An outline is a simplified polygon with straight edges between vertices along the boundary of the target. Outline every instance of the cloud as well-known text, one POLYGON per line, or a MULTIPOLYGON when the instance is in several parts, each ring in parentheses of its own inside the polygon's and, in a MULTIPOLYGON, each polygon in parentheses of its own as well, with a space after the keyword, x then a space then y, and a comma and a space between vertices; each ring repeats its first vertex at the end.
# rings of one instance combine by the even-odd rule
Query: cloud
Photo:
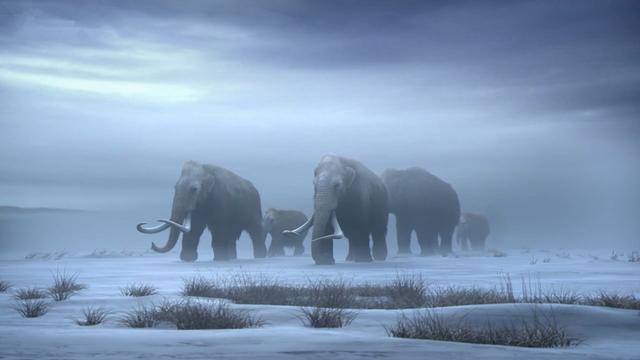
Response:
MULTIPOLYGON (((640 175, 640 169, 629 164, 637 158, 640 108, 640 57, 638 2, 581 1, 569 3, 446 1, 204 1, 164 2, 142 0, 115 2, 77 1, 3 1, 0 5, 0 163, 0 195, 18 202, 55 206, 57 201, 109 202, 109 206, 133 206, 130 194, 139 191, 154 199, 166 197, 180 164, 187 158, 229 167, 258 184, 266 203, 308 207, 311 168, 323 153, 332 152, 358 158, 377 171, 390 167, 423 166, 453 183, 459 190, 466 207, 486 210, 533 231, 554 220, 561 234, 562 212, 583 212, 584 218, 597 222, 599 209, 592 196, 619 200, 610 213, 631 213, 638 207, 629 199, 638 193, 631 181, 640 175), (545 215, 555 199, 560 199, 552 215, 545 215)), ((628 217, 620 216, 620 227, 629 227, 628 217)), ((158 204, 149 198, 149 210, 158 204)))

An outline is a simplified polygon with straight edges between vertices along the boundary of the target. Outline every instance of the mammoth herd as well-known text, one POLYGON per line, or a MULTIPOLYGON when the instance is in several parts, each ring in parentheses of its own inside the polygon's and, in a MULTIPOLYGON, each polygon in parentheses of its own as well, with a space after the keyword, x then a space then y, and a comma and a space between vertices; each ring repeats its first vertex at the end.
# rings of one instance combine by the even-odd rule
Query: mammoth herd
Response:
POLYGON ((176 183, 170 218, 158 220, 159 224, 153 227, 143 223, 136 225, 139 232, 151 234, 170 229, 168 240, 164 246, 151 245, 154 251, 164 253, 173 249, 182 233, 181 261, 196 261, 199 239, 206 228, 211 232, 214 260, 228 260, 237 258, 236 243, 242 231, 246 231, 252 240, 254 258, 285 255, 284 248, 293 248, 294 255, 304 254, 303 240, 311 229, 311 254, 315 264, 334 264, 333 240, 345 237, 348 241, 347 261, 364 262, 387 259, 386 233, 389 213, 396 216, 398 254, 409 254, 411 234, 415 231, 422 255, 449 254, 452 250, 452 237, 456 228, 457 241, 462 249, 482 250, 490 228, 486 218, 479 214, 461 213, 457 193, 450 185, 420 167, 403 170, 386 169, 380 177, 357 160, 333 155, 324 155, 314 171, 314 208, 312 216, 308 219, 301 211, 269 209, 262 215, 260 195, 251 182, 221 167, 188 161, 183 165, 180 177, 176 183), (272 236, 268 251, 265 244, 267 235, 272 236))

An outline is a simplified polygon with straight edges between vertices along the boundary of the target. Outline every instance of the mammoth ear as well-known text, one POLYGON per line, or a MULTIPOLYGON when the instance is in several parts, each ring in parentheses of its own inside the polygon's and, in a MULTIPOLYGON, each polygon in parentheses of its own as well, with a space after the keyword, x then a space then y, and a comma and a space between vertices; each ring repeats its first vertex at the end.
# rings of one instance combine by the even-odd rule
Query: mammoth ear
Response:
POLYGON ((348 166, 346 167, 345 168, 345 184, 346 188, 349 188, 352 184, 354 181, 356 177, 356 172, 354 168, 348 166))

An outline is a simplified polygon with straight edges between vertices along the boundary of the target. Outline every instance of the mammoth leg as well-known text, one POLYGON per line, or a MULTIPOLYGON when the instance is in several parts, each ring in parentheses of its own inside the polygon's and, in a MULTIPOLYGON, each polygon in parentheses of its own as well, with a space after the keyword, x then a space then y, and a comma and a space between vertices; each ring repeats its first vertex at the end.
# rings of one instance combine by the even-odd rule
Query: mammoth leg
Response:
POLYGON ((485 244, 486 238, 481 236, 480 236, 475 237, 470 239, 471 246, 474 251, 483 251, 485 247, 485 244))
POLYGON ((230 259, 230 243, 234 244, 233 245, 233 249, 235 250, 235 241, 236 239, 230 231, 226 230, 216 230, 214 233, 212 230, 212 247, 214 254, 214 261, 225 261, 230 259))
MULTIPOLYGON (((330 265, 335 264, 335 260, 333 257, 333 240, 327 239, 322 240, 312 240, 311 245, 311 251, 312 257, 314 261, 317 265, 330 265)), ((324 234, 334 234, 335 229, 331 221, 328 221, 325 226, 324 234)))
POLYGON ((374 259, 380 261, 384 261, 387 256, 386 231, 373 231, 372 234, 372 238, 373 246, 372 251, 374 259))
POLYGON ((354 262, 372 262, 373 260, 371 254, 370 244, 370 240, 369 235, 365 233, 357 232, 348 238, 349 243, 354 262))
POLYGON ((229 260, 233 260, 237 259, 237 246, 238 238, 236 237, 235 239, 231 239, 227 244, 228 248, 227 251, 227 256, 229 260))
POLYGON ((182 247, 180 255, 181 260, 187 262, 192 262, 197 260, 197 249, 199 242, 201 236, 204 231, 206 224, 199 219, 193 218, 191 226, 191 231, 183 234, 182 247))
POLYGON ((347 255, 345 260, 348 261, 355 261, 355 254, 356 252, 355 247, 352 242, 352 241, 349 240, 347 241, 348 245, 348 250, 347 255))
POLYGON ((304 251, 305 249, 303 245, 303 239, 300 239, 300 240, 295 246, 293 255, 296 256, 300 256, 304 254, 304 251))
POLYGON ((440 236, 441 243, 440 244, 440 251, 443 256, 444 256, 448 255, 452 253, 452 240, 454 228, 452 227, 448 227, 448 228, 441 230, 439 234, 440 236))
POLYGON ((285 255, 284 248, 284 238, 283 240, 281 236, 273 236, 272 234, 272 239, 271 243, 269 247, 269 256, 272 257, 284 256, 285 255))
POLYGON ((398 254, 411 254, 410 246, 411 236, 413 229, 412 225, 409 220, 405 217, 400 216, 396 216, 397 243, 398 249, 398 254))
POLYGON ((418 227, 417 232, 418 241, 421 248, 421 256, 427 256, 436 254, 438 247, 438 232, 430 226, 423 225, 418 227))
MULTIPOLYGON (((265 237, 262 233, 262 227, 259 221, 256 226, 248 231, 252 242, 253 252, 254 258, 265 258, 267 255, 267 249, 265 243, 265 237)), ((234 251, 235 249, 235 241, 234 243, 234 251)), ((238 235, 236 238, 239 238, 239 233, 238 235)), ((273 242, 273 235, 272 240, 273 242)))

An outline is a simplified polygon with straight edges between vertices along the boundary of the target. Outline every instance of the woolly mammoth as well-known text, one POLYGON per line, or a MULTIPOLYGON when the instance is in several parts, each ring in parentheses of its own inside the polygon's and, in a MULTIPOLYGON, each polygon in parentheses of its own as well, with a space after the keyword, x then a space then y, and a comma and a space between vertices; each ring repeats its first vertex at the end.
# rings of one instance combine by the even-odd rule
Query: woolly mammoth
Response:
POLYGON ((309 221, 303 212, 292 210, 282 210, 271 208, 265 212, 262 225, 264 237, 271 236, 271 243, 268 250, 267 255, 271 257, 278 256, 284 256, 285 252, 284 248, 294 248, 294 256, 302 255, 304 251, 303 241, 308 231, 304 231, 299 234, 292 234, 292 236, 287 236, 283 234, 284 230, 296 228, 309 221))
POLYGON ((206 227, 211 232, 214 260, 237 259, 236 242, 243 230, 247 231, 252 239, 254 257, 259 258, 265 257, 266 249, 262 235, 262 226, 261 206, 259 194, 252 183, 221 167, 189 161, 183 164, 181 175, 176 184, 170 219, 157 220, 163 224, 147 228, 145 223, 138 224, 137 230, 143 233, 154 234, 170 228, 168 242, 162 248, 152 244, 152 250, 163 253, 170 251, 176 244, 181 233, 183 234, 180 258, 184 261, 195 261, 197 257, 197 247, 201 236, 206 227))
POLYGON ((463 213, 460 218, 460 222, 457 227, 456 232, 456 239, 462 250, 468 250, 470 245, 472 250, 480 251, 484 250, 486 239, 490 232, 489 222, 485 216, 479 214, 469 213, 463 213))
POLYGON ((453 233, 460 216, 460 206, 456 191, 447 183, 421 168, 416 167, 403 170, 386 169, 381 176, 387 188, 389 196, 389 208, 396 218, 398 254, 410 254, 410 242, 412 231, 416 232, 422 255, 432 255, 439 250, 444 256, 452 251, 452 239, 453 233))
POLYGON ((386 188, 378 176, 358 161, 333 155, 324 155, 314 171, 314 214, 307 222, 297 229, 284 233, 299 234, 313 226, 312 236, 311 253, 316 264, 334 264, 333 247, 333 240, 346 236, 349 247, 347 261, 366 262, 372 261, 372 255, 377 260, 385 260, 387 253, 386 238, 388 211, 386 188), (370 245, 370 237, 373 243, 373 249, 370 245))

